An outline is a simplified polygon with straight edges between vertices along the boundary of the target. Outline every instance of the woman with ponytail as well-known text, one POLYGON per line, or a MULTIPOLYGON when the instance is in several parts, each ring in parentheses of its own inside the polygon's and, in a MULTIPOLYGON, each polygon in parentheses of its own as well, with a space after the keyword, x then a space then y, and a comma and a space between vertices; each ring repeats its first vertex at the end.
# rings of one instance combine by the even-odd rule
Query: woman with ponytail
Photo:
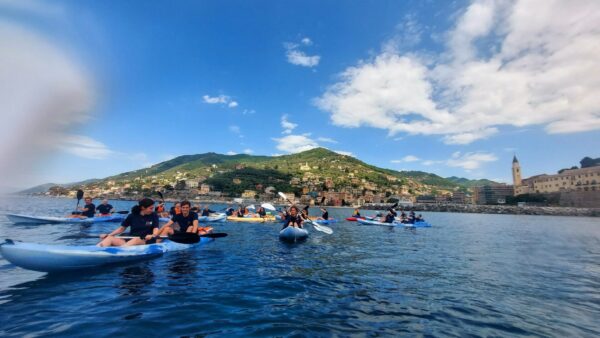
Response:
POLYGON ((96 245, 101 247, 116 246, 123 246, 142 245, 155 243, 158 236, 159 221, 159 217, 154 211, 154 200, 147 198, 138 201, 138 205, 134 206, 126 219, 122 222, 121 226, 109 234, 100 234, 102 241, 96 245), (126 240, 115 236, 124 232, 130 226, 129 235, 136 237, 127 241, 126 240))

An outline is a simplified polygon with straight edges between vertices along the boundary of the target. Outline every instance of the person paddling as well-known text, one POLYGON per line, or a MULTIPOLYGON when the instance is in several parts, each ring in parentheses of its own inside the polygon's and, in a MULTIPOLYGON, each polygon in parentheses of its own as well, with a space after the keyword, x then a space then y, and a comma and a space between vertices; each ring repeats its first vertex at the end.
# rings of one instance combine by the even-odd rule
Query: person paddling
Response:
POLYGON ((302 224, 303 222, 302 218, 299 214, 297 206, 292 205, 289 210, 289 213, 285 219, 285 221, 282 228, 283 229, 287 228, 289 226, 300 228, 302 228, 302 224))
POLYGON ((83 207, 78 207, 78 211, 81 213, 73 215, 72 217, 84 219, 87 218, 93 218, 95 214, 96 207, 95 206, 92 202, 92 198, 87 196, 84 200, 85 204, 83 207))
POLYGON ((358 208, 354 209, 352 216, 352 217, 359 218, 361 217, 361 215, 358 208))
POLYGON ((192 211, 191 210, 191 203, 188 201, 184 201, 180 203, 181 213, 177 214, 170 219, 159 231, 159 236, 166 236, 174 234, 175 232, 179 232, 183 233, 188 232, 198 232, 198 214, 192 211), (172 226, 177 223, 176 227, 172 226))
POLYGON ((215 211, 211 210, 210 210, 208 205, 207 205, 202 209, 202 213, 201 216, 208 216, 213 213, 215 213, 215 211))
POLYGON ((322 216, 317 219, 322 220, 327 220, 329 219, 329 215, 327 209, 326 209, 322 207, 320 209, 322 212, 322 216))
POLYGON ((113 205, 109 204, 108 199, 103 199, 101 204, 97 207, 98 212, 100 215, 101 216, 107 216, 111 215, 114 211, 113 205))
POLYGON ((387 214, 386 215, 382 220, 383 223, 390 223, 390 224, 394 222, 397 214, 393 209, 389 209, 387 214))
POLYGON ((103 240, 96 245, 102 247, 117 246, 129 246, 150 244, 155 243, 158 236, 159 226, 159 217, 154 211, 154 200, 147 198, 138 201, 138 205, 132 208, 131 212, 123 222, 120 227, 116 229, 109 234, 101 234, 100 237, 103 240), (129 227, 130 229, 129 235, 136 237, 129 240, 122 239, 115 236, 124 232, 129 227))

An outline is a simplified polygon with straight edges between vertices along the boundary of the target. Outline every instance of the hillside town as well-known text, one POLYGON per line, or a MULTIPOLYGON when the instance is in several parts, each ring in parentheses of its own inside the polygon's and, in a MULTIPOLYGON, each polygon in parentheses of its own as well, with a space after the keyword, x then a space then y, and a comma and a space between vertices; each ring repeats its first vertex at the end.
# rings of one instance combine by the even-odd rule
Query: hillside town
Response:
MULTIPOLYGON (((513 184, 491 184, 473 187, 469 189, 458 187, 445 189, 385 174, 385 182, 379 184, 357 176, 358 171, 341 165, 332 164, 329 169, 338 169, 339 176, 324 176, 319 174, 321 167, 307 162, 300 164, 297 169, 301 175, 295 176, 285 183, 290 186, 285 196, 297 203, 309 205, 321 204, 331 206, 341 206, 368 207, 380 204, 397 202, 402 205, 423 204, 455 204, 496 205, 512 204, 525 205, 548 205, 591 208, 600 207, 600 166, 566 169, 555 175, 542 174, 523 179, 519 162, 515 156, 512 163, 513 184)), ((195 175, 182 171, 177 171, 171 176, 165 174, 149 175, 140 175, 119 180, 107 180, 85 185, 86 192, 93 196, 99 196, 115 199, 136 199, 161 190, 168 199, 176 200, 187 199, 206 202, 221 203, 244 200, 248 202, 263 201, 274 201, 278 199, 276 186, 258 183, 251 189, 245 189, 242 193, 234 195, 216 189, 206 182, 213 175, 228 172, 215 163, 207 169, 206 175, 195 175)), ((55 185, 43 194, 51 196, 74 196, 74 189, 55 185)), ((233 170, 232 185, 240 185, 242 180, 236 177, 235 172, 246 169, 245 164, 236 164, 233 170)))

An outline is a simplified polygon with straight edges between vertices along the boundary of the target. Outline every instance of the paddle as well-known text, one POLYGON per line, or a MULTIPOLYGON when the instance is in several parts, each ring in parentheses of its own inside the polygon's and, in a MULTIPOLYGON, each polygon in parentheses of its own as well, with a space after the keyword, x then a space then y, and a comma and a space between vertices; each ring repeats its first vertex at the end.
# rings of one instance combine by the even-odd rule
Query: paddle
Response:
POLYGON ((262 207, 267 210, 273 211, 277 211, 277 210, 272 204, 268 203, 265 203, 261 204, 261 206, 262 207))
POLYGON ((83 190, 79 189, 76 194, 77 200, 77 202, 76 209, 74 210, 78 211, 79 204, 81 199, 83 198, 84 194, 83 190))
MULTIPOLYGON (((305 219, 304 221, 312 225, 315 229, 315 230, 326 233, 327 234, 332 234, 333 232, 334 231, 330 228, 322 225, 320 225, 314 222, 309 219, 305 219)), ((278 195, 287 201, 288 203, 293 204, 286 196, 284 193, 280 192, 278 192, 278 195)))
POLYGON ((122 210, 124 211, 120 211, 114 212, 117 214, 127 214, 130 212, 126 210, 122 210))
MULTIPOLYGON (((172 240, 170 241, 186 244, 192 244, 198 242, 200 237, 213 238, 221 238, 229 236, 227 233, 211 233, 200 235, 193 233, 176 233, 170 236, 160 236, 160 238, 167 239, 172 240), (195 238, 199 238, 198 241, 192 243, 186 243, 195 238)), ((99 234, 97 235, 69 235, 58 238, 58 240, 71 239, 83 239, 88 238, 97 239, 99 238, 99 234)), ((114 237, 125 239, 129 239, 136 238, 136 236, 116 236, 114 237)))

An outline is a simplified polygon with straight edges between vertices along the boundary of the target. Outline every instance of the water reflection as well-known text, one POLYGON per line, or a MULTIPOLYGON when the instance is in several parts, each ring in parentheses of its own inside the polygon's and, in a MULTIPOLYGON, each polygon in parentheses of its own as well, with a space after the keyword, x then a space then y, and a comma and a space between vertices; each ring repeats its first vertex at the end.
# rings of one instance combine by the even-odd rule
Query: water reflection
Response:
POLYGON ((155 273, 149 268, 148 263, 124 268, 119 274, 121 276, 122 280, 120 285, 118 285, 119 293, 123 296, 134 296, 147 295, 152 288, 155 281, 155 273))

